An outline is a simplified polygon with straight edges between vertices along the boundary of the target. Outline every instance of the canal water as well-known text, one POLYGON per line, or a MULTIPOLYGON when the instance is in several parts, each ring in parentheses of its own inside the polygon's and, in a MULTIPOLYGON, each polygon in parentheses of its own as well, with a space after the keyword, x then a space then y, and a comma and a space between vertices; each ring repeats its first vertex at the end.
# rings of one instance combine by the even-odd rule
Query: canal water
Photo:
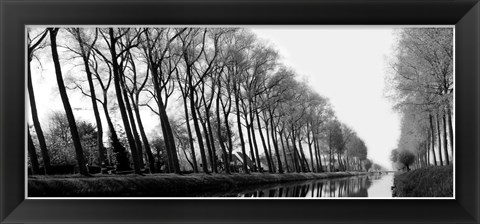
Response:
POLYGON ((256 189, 246 189, 235 192, 225 192, 225 194, 215 195, 222 197, 268 197, 311 198, 329 198, 352 197, 364 197, 387 198, 392 198, 392 193, 391 188, 393 185, 393 173, 389 174, 371 174, 351 177, 330 179, 314 180, 299 182, 293 182, 282 184, 256 187, 256 189))

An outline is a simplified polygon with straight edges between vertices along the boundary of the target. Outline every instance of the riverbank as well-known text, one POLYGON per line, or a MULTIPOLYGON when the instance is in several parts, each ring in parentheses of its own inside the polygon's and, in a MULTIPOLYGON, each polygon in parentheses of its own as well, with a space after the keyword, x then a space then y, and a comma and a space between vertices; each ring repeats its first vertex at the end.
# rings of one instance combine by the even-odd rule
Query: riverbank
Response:
POLYGON ((192 197, 196 195, 200 192, 211 191, 227 191, 240 188, 262 185, 280 183, 318 179, 337 178, 352 176, 363 175, 367 173, 361 172, 337 172, 333 173, 296 173, 274 174, 265 173, 241 174, 190 174, 186 175, 164 174, 155 174, 142 176, 136 175, 115 176, 109 175, 103 175, 91 177, 71 176, 29 176, 28 181, 28 196, 31 197, 192 197))
POLYGON ((395 187, 393 193, 395 197, 453 197, 453 165, 447 166, 432 166, 398 174, 395 175, 394 182, 395 187))

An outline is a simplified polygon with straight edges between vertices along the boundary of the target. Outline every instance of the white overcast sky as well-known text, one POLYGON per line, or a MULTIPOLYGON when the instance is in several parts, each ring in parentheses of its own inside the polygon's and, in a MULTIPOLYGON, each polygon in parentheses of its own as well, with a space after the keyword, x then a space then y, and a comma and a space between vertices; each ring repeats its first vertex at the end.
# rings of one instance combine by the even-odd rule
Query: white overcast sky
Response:
POLYGON ((280 28, 274 27, 255 27, 251 29, 260 37, 271 41, 281 54, 283 63, 293 68, 299 75, 307 78, 311 87, 324 96, 328 97, 336 112, 337 117, 343 122, 352 127, 365 142, 368 148, 368 158, 385 167, 390 168, 389 156, 392 149, 396 148, 400 132, 400 116, 392 110, 392 105, 384 96, 385 77, 387 70, 388 59, 393 54, 394 44, 394 29, 390 27, 383 27, 363 26, 359 27, 347 26, 285 26, 280 28))
MULTIPOLYGON (((336 112, 337 117, 343 122, 352 127, 365 142, 368 148, 368 158, 385 167, 390 168, 389 154, 392 149, 396 148, 398 138, 400 134, 400 124, 399 115, 392 111, 391 104, 383 97, 384 87, 384 80, 387 70, 387 58, 391 56, 394 43, 393 27, 379 26, 254 26, 249 28, 261 38, 271 43, 280 53, 282 63, 294 69, 302 78, 306 78, 309 82, 310 86, 323 96, 328 97, 336 112)), ((31 68, 41 72, 33 76, 34 86, 41 123, 52 112, 62 108, 50 59, 42 63, 42 68, 35 66, 31 68)), ((75 94, 71 95, 72 107, 77 108, 74 115, 78 118, 93 120, 92 110, 82 110, 83 104, 88 105, 89 101, 75 94)), ((158 122, 144 122, 146 129, 154 129, 158 122)), ((142 112, 148 117, 148 108, 142 112)), ((68 75, 68 69, 64 69, 64 75, 68 75)), ((43 50, 48 52, 49 48, 43 50)))

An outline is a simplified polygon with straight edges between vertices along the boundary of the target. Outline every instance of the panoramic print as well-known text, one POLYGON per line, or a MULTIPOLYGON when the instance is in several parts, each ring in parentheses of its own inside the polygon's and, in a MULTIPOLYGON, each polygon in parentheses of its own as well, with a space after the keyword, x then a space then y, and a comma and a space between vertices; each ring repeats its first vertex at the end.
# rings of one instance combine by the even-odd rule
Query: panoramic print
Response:
POLYGON ((454 86, 454 26, 394 26, 184 26, 74 26, 54 27, 26 26, 26 142, 25 157, 27 198, 164 198, 227 199, 298 198, 323 199, 358 198, 373 199, 396 198, 454 198, 455 129, 454 86))

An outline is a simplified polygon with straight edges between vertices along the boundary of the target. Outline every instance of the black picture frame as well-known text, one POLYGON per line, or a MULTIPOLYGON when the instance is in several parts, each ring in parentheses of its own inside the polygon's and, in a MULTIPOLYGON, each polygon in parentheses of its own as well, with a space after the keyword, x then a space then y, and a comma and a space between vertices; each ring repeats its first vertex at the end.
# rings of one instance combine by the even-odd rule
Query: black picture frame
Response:
POLYGON ((0 69, 0 217, 1 223, 161 223, 378 223, 479 223, 479 189, 479 143, 480 11, 479 0, 296 0, 162 0, 158 1, 142 0, 74 0, 70 1, 46 0, 0 0, 0 69), (25 93, 25 25, 51 25, 84 24, 212 24, 245 25, 256 24, 279 25, 292 24, 367 25, 455 25, 456 69, 455 129, 456 135, 456 200, 253 200, 80 200, 25 200, 25 93))

